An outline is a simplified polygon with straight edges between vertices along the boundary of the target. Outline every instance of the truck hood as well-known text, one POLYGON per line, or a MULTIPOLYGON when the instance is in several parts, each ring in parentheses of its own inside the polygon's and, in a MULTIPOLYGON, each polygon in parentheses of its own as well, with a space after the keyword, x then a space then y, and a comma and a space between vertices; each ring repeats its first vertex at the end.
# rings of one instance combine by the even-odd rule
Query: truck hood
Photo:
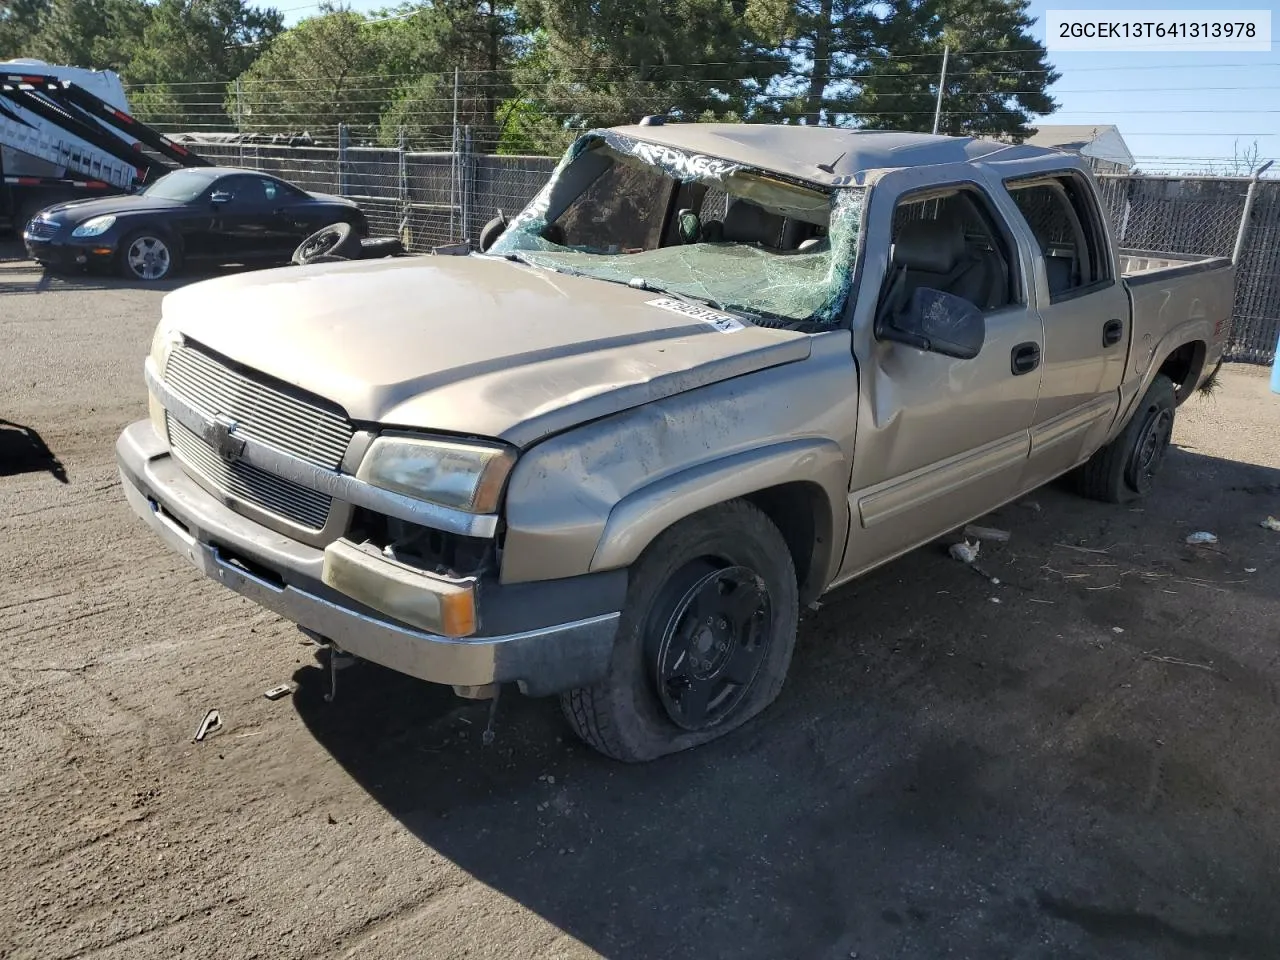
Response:
POLYGON ((499 438, 522 447, 567 427, 713 382, 807 357, 811 346, 807 335, 731 322, 720 326, 681 312, 683 303, 653 304, 661 295, 603 281, 552 273, 489 257, 423 256, 292 267, 234 275, 187 286, 165 297, 162 325, 248 367, 339 404, 354 421, 499 438))

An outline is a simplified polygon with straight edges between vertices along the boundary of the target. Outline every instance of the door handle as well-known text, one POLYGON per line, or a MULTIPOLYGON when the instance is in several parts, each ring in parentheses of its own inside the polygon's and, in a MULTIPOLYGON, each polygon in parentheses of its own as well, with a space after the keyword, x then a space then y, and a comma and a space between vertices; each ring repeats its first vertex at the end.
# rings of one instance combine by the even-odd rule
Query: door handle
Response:
POLYGON ((1123 336, 1124 327, 1122 321, 1115 319, 1111 319, 1105 324, 1103 330, 1103 344, 1104 348, 1110 347, 1119 343, 1123 336))
POLYGON ((1015 346, 1011 352, 1011 371, 1014 376, 1021 375, 1034 371, 1039 366, 1041 358, 1041 348, 1037 342, 1027 342, 1015 346))

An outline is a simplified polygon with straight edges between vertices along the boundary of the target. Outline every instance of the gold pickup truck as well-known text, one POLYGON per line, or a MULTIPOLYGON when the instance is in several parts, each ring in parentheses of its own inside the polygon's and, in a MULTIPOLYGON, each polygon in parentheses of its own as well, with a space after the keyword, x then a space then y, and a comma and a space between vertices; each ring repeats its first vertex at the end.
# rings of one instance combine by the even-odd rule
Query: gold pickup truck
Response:
POLYGON ((616 759, 642 761, 712 740, 755 716, 780 694, 795 642, 799 608, 835 587, 1069 471, 1084 494, 1120 503, 1147 493, 1166 454, 1176 409, 1220 361, 1235 282, 1229 261, 1116 249, 1091 176, 1077 156, 975 139, 825 128, 644 123, 582 135, 526 210, 488 225, 476 252, 294 267, 209 280, 168 295, 145 368, 152 416, 127 428, 116 445, 124 489, 134 510, 176 551, 214 579, 294 622, 335 649, 482 698, 513 682, 528 695, 560 695, 567 720, 586 742, 616 759))

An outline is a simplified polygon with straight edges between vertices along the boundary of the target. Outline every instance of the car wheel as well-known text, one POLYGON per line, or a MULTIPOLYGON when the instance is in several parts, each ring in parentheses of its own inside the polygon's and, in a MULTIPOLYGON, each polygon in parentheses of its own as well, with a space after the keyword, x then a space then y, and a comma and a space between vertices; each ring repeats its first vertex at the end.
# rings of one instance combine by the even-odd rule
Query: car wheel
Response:
POLYGON ((142 230, 129 235, 120 246, 119 263, 121 273, 129 279, 153 282, 163 280, 176 273, 180 266, 180 256, 174 244, 154 231, 142 230))
POLYGON ((644 761, 699 745, 728 733, 765 709, 780 693, 795 645, 798 617, 798 588, 790 550, 776 526, 755 506, 739 499, 711 508, 672 526, 655 540, 633 568, 608 676, 595 685, 567 692, 561 699, 563 713, 579 737, 605 755, 628 762, 644 761))
POLYGON ((1125 428, 1116 438, 1098 451, 1076 471, 1077 491, 1088 497, 1114 503, 1130 502, 1145 496, 1150 492, 1171 442, 1176 408, 1176 388, 1168 377, 1162 374, 1154 379, 1125 428))
POLYGON ((314 261, 318 256, 331 256, 351 259, 360 256, 360 237, 349 222, 338 222, 324 227, 305 238, 293 252, 292 263, 302 264, 314 261))

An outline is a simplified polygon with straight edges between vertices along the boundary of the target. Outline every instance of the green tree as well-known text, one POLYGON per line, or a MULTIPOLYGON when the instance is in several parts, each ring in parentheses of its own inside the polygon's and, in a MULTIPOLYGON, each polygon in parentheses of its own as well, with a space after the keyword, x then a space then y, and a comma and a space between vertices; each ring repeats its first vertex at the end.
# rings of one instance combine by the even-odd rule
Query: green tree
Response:
POLYGON ((592 126, 631 122, 646 114, 667 114, 688 119, 751 115, 767 78, 780 70, 785 59, 762 34, 761 26, 777 19, 774 0, 524 0, 520 9, 527 21, 538 26, 529 56, 523 59, 517 74, 524 101, 566 134, 592 126))
MULTIPOLYGON (((245 129, 266 132, 305 132, 324 136, 342 123, 351 124, 357 141, 377 138, 382 111, 391 103, 392 88, 384 75, 387 56, 386 32, 353 11, 328 8, 279 35, 263 55, 257 58, 241 77, 242 100, 238 105, 245 129)), ((227 96, 226 110, 233 117, 238 110, 234 86, 227 96)))
POLYGON ((1028 0, 892 0, 884 6, 890 11, 875 28, 875 46, 866 53, 857 91, 850 99, 849 114, 866 128, 929 131, 932 125, 945 45, 950 47, 939 132, 954 135, 997 136, 1019 141, 1032 133, 1032 117, 1052 113, 1057 105, 1046 89, 1060 77, 1048 62, 1045 49, 1029 32, 1035 20, 1027 15, 1028 0))
POLYGON ((151 7, 143 0, 52 0, 46 13, 41 19, 38 32, 31 40, 32 51, 28 54, 54 63, 122 72, 136 49, 151 15, 151 7))
POLYGON ((49 0, 9 0, 0 10, 0 61, 32 56, 31 44, 38 33, 50 6, 49 0))
POLYGON ((153 8, 136 50, 124 70, 126 79, 138 88, 130 92, 134 112, 143 119, 173 129, 196 130, 233 126, 235 120, 224 112, 222 101, 227 81, 246 71, 283 29, 283 17, 277 10, 251 7, 243 0, 160 0, 153 8))
POLYGON ((394 143, 402 128, 410 143, 448 149, 452 140, 456 69, 457 73, 457 114, 459 125, 471 127, 473 148, 487 152, 495 150, 498 138, 495 116, 500 105, 514 90, 510 68, 516 51, 517 26, 515 12, 510 0, 439 0, 429 5, 405 8, 398 19, 382 24, 387 73, 400 79, 382 119, 381 141, 394 143))
POLYGON ((806 124, 815 125, 847 113, 856 88, 851 85, 861 66, 861 54, 873 44, 872 34, 878 22, 864 0, 796 0, 791 11, 784 48, 791 62, 803 65, 785 78, 779 89, 791 92, 792 96, 779 105, 778 112, 785 118, 802 119, 806 124))

